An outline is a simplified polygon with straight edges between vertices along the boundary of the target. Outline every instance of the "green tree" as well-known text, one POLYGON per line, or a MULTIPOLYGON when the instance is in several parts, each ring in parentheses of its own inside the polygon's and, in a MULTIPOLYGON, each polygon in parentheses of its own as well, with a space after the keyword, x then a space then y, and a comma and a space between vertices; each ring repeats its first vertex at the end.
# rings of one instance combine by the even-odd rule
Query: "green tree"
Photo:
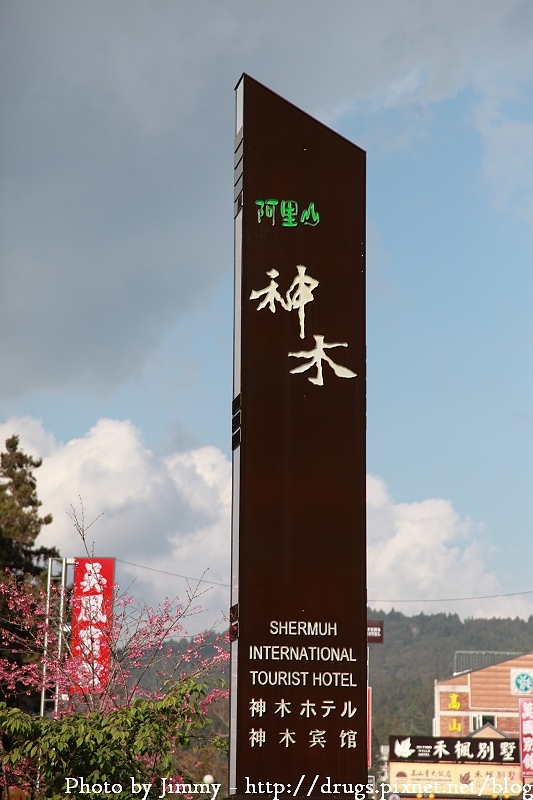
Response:
POLYGON ((135 798, 131 782, 151 784, 150 798, 161 795, 161 777, 189 778, 188 774, 175 765, 175 757, 182 749, 202 740, 202 730, 209 722, 202 709, 208 686, 191 678, 176 683, 162 700, 136 700, 132 704, 108 713, 70 714, 58 719, 33 717, 18 709, 10 709, 0 702, 0 731, 9 738, 9 752, 4 753, 2 763, 4 782, 9 784, 18 776, 18 783, 34 793, 40 798, 63 798, 68 787, 72 796, 80 796, 83 791, 77 779, 80 775, 89 784, 102 784, 102 794, 120 794, 122 800, 135 798))
MULTIPOLYGON (((25 453, 19 448, 19 436, 13 435, 5 441, 5 451, 0 454, 0 582, 4 582, 7 572, 21 582, 32 582, 36 590, 43 585, 44 569, 47 559, 58 554, 56 548, 35 547, 35 541, 43 526, 52 523, 52 515, 40 516, 39 510, 42 504, 37 495, 37 484, 33 473, 43 462, 25 453)), ((17 620, 12 618, 3 595, 0 593, 0 630, 0 656, 19 666, 37 660, 37 656, 31 657, 15 653, 5 646, 3 633, 13 630, 17 620)), ((29 694, 22 684, 18 688, 18 697, 12 697, 8 702, 33 710, 37 709, 38 693, 29 694)), ((6 697, 4 685, 0 684, 0 698, 6 697)))
POLYGON ((41 466, 42 460, 36 459, 19 449, 19 436, 13 435, 5 441, 6 450, 0 454, 0 564, 19 575, 37 575, 43 571, 46 559, 57 554, 55 549, 41 547, 35 548, 35 541, 43 526, 52 523, 52 515, 40 516, 39 511, 42 504, 37 495, 37 484, 33 472, 41 466))

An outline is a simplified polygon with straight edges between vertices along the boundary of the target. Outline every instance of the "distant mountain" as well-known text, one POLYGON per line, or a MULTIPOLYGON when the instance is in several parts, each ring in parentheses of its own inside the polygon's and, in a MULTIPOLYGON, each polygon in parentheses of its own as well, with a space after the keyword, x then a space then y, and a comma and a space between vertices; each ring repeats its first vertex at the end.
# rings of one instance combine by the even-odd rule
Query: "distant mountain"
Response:
POLYGON ((533 615, 526 621, 519 619, 468 619, 463 622, 458 615, 440 613, 431 615, 421 614, 410 617, 396 611, 386 612, 368 609, 368 619, 384 620, 384 643, 369 645, 369 681, 373 691, 373 751, 381 744, 387 744, 389 735, 430 735, 433 715, 433 688, 435 679, 443 679, 453 676, 454 652, 476 650, 526 652, 533 652, 533 615))

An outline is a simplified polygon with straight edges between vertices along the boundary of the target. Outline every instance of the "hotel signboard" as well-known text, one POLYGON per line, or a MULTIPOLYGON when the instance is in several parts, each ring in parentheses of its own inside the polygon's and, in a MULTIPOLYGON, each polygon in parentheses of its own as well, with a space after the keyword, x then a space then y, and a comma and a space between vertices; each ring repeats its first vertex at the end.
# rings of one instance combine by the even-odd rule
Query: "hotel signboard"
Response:
POLYGON ((389 784, 392 791, 403 796, 477 797, 516 796, 522 793, 519 743, 517 739, 473 738, 405 736, 391 736, 390 741, 389 784))
POLYGON ((486 763, 520 765, 520 753, 517 739, 506 738, 502 739, 486 738, 429 737, 418 736, 396 737, 392 736, 389 740, 389 747, 392 761, 401 762, 432 763, 486 763))
POLYGON ((383 620, 367 620, 367 643, 378 643, 383 644, 383 620))
POLYGON ((317 797, 326 777, 334 783, 366 782, 366 687, 365 434, 366 404, 365 295, 365 152, 246 75, 237 86, 235 161, 235 332, 233 434, 232 604, 230 623, 232 662, 230 757, 230 794, 275 793, 274 783, 283 784, 293 797, 317 797))

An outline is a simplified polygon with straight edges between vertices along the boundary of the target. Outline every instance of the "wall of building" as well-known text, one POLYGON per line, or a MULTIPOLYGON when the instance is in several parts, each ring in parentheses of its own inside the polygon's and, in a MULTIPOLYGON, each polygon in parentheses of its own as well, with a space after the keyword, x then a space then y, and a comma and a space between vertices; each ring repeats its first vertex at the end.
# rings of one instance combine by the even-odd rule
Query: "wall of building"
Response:
POLYGON ((435 682, 435 704, 433 734, 437 736, 446 736, 461 737, 468 736, 488 722, 508 737, 519 737, 518 701, 520 696, 533 696, 532 692, 518 693, 516 686, 511 683, 517 672, 533 673, 533 652, 494 665, 456 676, 447 680, 435 682))

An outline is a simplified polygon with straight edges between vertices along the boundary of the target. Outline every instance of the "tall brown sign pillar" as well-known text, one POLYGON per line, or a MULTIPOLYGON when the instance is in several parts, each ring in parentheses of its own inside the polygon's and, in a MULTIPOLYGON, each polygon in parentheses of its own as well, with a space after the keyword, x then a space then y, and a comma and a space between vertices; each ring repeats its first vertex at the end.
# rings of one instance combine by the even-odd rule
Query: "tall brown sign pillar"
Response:
MULTIPOLYGON (((366 392, 365 359, 365 152, 244 74, 237 86, 235 160, 235 339, 233 422, 234 470, 231 637, 232 660, 230 794, 311 797, 324 796, 335 784, 366 783, 366 682, 365 443, 366 392)), ((349 796, 350 786, 336 789, 336 797, 349 796)))

